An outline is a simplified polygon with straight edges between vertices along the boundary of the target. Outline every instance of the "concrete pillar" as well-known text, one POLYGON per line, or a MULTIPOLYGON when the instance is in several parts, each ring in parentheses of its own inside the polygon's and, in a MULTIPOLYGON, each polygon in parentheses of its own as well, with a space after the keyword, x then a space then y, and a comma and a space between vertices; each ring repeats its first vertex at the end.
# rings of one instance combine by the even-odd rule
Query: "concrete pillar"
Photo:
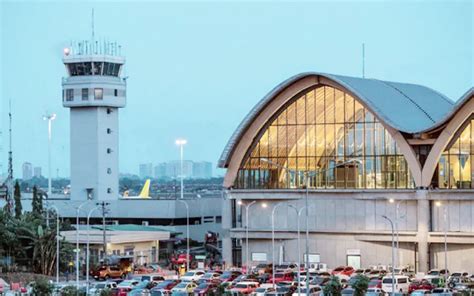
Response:
POLYGON ((427 272, 429 269, 429 253, 428 234, 430 230, 430 204, 428 198, 428 194, 427 190, 418 189, 416 194, 417 198, 417 231, 418 253, 418 272, 427 272))
POLYGON ((232 218, 231 199, 230 201, 231 196, 229 191, 226 191, 224 195, 224 199, 222 203, 222 229, 223 227, 222 236, 222 256, 223 260, 227 266, 231 266, 233 261, 232 254, 232 242, 230 236, 230 230, 232 227, 232 218))

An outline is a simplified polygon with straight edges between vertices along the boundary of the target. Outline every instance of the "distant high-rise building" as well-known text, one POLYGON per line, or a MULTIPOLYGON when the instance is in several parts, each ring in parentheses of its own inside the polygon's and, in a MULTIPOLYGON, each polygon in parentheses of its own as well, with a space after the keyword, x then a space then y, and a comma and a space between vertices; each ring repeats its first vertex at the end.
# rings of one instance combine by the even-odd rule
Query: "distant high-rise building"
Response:
POLYGON ((34 167, 33 172, 35 178, 39 178, 42 177, 42 171, 41 167, 34 167))
POLYGON ((164 178, 169 177, 166 174, 166 163, 160 163, 154 167, 154 177, 158 179, 160 178, 164 178))
POLYGON ((22 166, 22 176, 23 180, 29 180, 31 179, 33 175, 33 171, 32 164, 28 162, 24 162, 22 166))
POLYGON ((152 163, 147 163, 145 164, 140 164, 139 167, 139 174, 140 178, 148 178, 153 177, 153 167, 152 163))
POLYGON ((193 165, 193 178, 200 179, 208 179, 212 177, 212 163, 210 162, 202 161, 200 162, 194 162, 193 165))

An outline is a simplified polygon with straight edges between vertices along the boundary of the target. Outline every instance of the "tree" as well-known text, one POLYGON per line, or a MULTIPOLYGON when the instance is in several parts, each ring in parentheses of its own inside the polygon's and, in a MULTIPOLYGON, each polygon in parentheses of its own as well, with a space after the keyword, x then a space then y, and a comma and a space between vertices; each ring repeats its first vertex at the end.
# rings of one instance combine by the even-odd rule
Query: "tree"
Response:
POLYGON ((329 281, 323 289, 324 295, 339 296, 341 295, 342 287, 341 283, 338 277, 332 275, 329 281))
POLYGON ((61 291, 61 296, 84 296, 87 294, 83 291, 79 290, 74 286, 65 286, 61 291))
POLYGON ((354 296, 364 296, 368 288, 369 280, 370 279, 366 276, 362 275, 357 275, 356 277, 355 275, 355 280, 352 286, 354 289, 354 296))
POLYGON ((20 187, 20 186, 17 180, 14 188, 14 192, 15 210, 15 218, 17 218, 17 219, 21 216, 22 212, 21 196, 20 187))
POLYGON ((49 283, 46 279, 42 278, 37 278, 33 284, 33 287, 32 294, 38 296, 48 296, 52 295, 53 289, 53 285, 49 283))
POLYGON ((43 213, 42 197, 39 194, 38 196, 38 191, 36 186, 33 187, 32 207, 32 211, 33 215, 37 217, 41 217, 43 213))

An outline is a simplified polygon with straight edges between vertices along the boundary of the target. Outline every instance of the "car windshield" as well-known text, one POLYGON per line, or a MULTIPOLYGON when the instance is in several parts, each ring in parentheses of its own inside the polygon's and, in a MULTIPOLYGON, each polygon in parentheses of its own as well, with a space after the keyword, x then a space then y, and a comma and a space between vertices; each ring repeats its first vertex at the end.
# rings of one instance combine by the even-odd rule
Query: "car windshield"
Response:
POLYGON ((276 279, 277 278, 281 278, 284 277, 284 274, 282 273, 279 273, 275 274, 276 279))
POLYGON ((172 283, 174 282, 170 280, 166 280, 168 281, 165 281, 157 285, 158 288, 163 288, 167 286, 172 283))
POLYGON ((268 265, 264 264, 259 264, 258 263, 257 268, 264 268, 268 265))
POLYGON ((103 283, 99 283, 95 285, 96 290, 97 289, 101 289, 105 287, 105 284, 103 283))
POLYGON ((346 295, 353 295, 354 294, 354 290, 342 290, 341 294, 346 295))
POLYGON ((345 268, 342 267, 341 267, 334 269, 334 271, 341 271, 345 268))
POLYGON ((204 274, 202 278, 204 279, 208 279, 213 277, 213 273, 207 273, 205 274, 204 274))
POLYGON ((176 288, 186 288, 187 284, 188 283, 181 283, 177 285, 176 288))
POLYGON ((244 289, 248 287, 248 285, 244 284, 238 284, 234 287, 240 289, 244 289))
POLYGON ((146 288, 148 284, 148 281, 144 281, 139 283, 134 287, 138 289, 146 288))
POLYGON ((117 286, 121 287, 125 287, 130 286, 133 284, 133 281, 129 281, 127 280, 122 282, 117 286))
POLYGON ((374 279, 369 281, 369 286, 373 285, 377 285, 379 282, 379 280, 374 279))
POLYGON ((383 284, 391 284, 392 282, 392 278, 384 278, 383 280, 383 284))
POLYGON ((194 276, 195 273, 193 272, 187 272, 183 275, 186 276, 194 276))
POLYGON ((266 291, 266 288, 257 288, 255 291, 255 292, 260 293, 262 293, 266 291))

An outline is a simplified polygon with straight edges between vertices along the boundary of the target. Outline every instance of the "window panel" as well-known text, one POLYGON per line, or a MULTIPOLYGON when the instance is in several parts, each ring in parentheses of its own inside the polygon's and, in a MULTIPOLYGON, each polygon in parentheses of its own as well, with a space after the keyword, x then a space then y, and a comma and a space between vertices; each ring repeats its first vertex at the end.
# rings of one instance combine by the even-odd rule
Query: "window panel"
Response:
MULTIPOLYGON (((251 152, 247 154, 253 158, 239 171, 235 185, 244 188, 304 188, 304 178, 300 171, 322 171, 309 179, 311 188, 413 188, 413 182, 404 157, 399 154, 395 141, 379 121, 356 100, 349 95, 328 86, 310 90, 288 104, 273 121, 268 123, 264 132, 251 152), (335 165, 353 157, 357 157, 362 160, 362 164, 347 164, 343 166, 335 165), (266 163, 260 158, 268 158, 281 167, 266 163)), ((458 163, 458 186, 471 186, 471 156, 464 159, 457 154, 457 160, 461 159, 462 172, 458 163)), ((467 147, 465 142, 463 147, 467 147)))

